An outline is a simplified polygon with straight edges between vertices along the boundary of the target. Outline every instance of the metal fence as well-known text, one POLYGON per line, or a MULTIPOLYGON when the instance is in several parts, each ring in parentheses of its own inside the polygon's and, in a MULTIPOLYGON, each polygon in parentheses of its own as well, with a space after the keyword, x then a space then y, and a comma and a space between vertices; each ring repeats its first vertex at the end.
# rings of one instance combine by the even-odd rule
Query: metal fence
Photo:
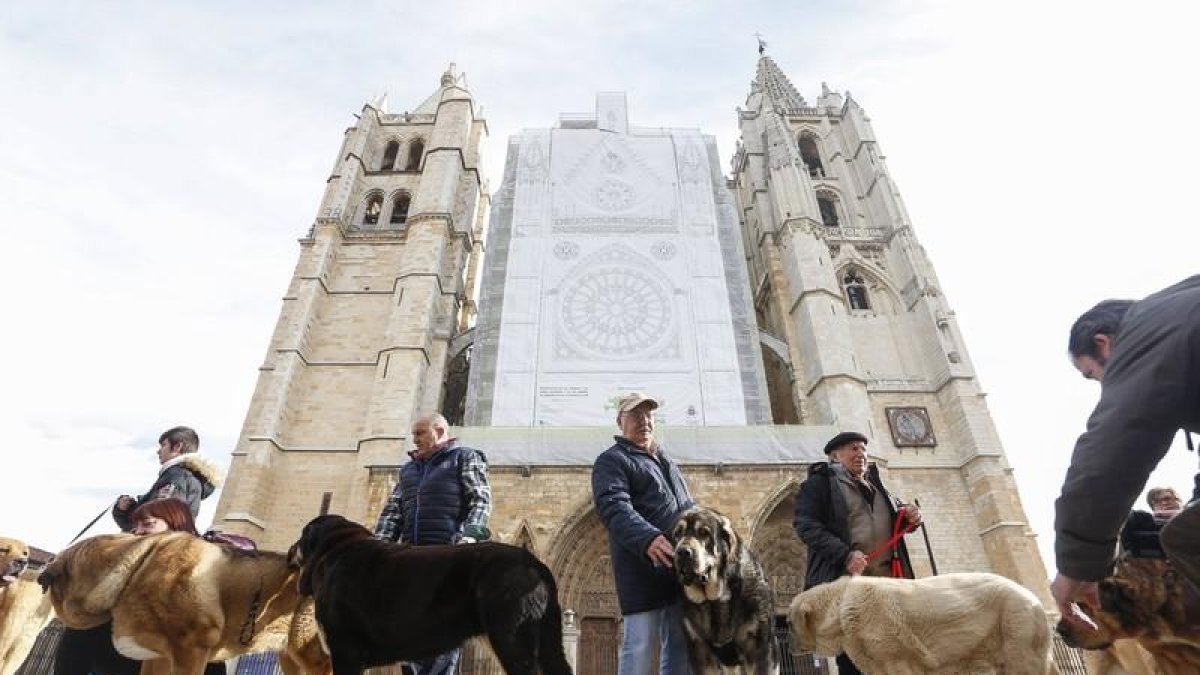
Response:
POLYGON ((1082 650, 1070 646, 1065 643, 1056 630, 1053 634, 1053 643, 1052 648, 1053 660, 1062 675, 1087 675, 1087 669, 1083 659, 1083 654, 1082 650))
POLYGON ((17 671, 15 675, 49 675, 53 673, 54 658, 65 626, 55 618, 39 634, 30 653, 17 671))
POLYGON ((823 675, 832 672, 826 659, 816 656, 811 653, 798 650, 794 643, 792 632, 785 616, 776 616, 773 631, 780 658, 780 675, 823 675))

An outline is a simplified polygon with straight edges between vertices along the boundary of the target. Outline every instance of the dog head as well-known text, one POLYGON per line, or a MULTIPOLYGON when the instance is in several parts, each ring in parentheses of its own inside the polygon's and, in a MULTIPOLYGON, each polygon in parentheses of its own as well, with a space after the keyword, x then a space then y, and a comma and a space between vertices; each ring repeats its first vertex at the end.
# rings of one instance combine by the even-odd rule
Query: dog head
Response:
POLYGON ((845 577, 836 581, 816 586, 800 593, 793 599, 788 612, 790 623, 798 650, 809 651, 825 656, 835 656, 842 652, 841 615, 841 599, 851 578, 845 577))
POLYGON ((1068 645, 1085 649, 1107 649, 1115 640, 1129 638, 1134 639, 1149 634, 1159 635, 1173 633, 1171 626, 1180 626, 1184 620, 1180 583, 1175 572, 1165 560, 1144 558, 1124 558, 1118 562, 1116 573, 1098 582, 1099 608, 1080 607, 1097 624, 1095 629, 1062 618, 1056 629, 1068 645))
POLYGON ((16 581, 19 576, 28 567, 30 552, 29 547, 22 541, 10 538, 0 537, 0 589, 1 589, 16 581))
POLYGON ((682 513, 677 521, 672 534, 675 541, 675 567, 676 573, 688 599, 697 603, 707 601, 728 599, 730 593, 726 580, 728 574, 741 555, 741 543, 728 518, 713 509, 694 507, 682 513))
POLYGON ((304 526, 300 537, 289 549, 287 557, 289 566, 301 571, 298 581, 298 590, 302 595, 309 596, 314 595, 314 581, 341 548, 354 541, 373 538, 371 532, 364 527, 339 515, 330 514, 316 517, 304 526))

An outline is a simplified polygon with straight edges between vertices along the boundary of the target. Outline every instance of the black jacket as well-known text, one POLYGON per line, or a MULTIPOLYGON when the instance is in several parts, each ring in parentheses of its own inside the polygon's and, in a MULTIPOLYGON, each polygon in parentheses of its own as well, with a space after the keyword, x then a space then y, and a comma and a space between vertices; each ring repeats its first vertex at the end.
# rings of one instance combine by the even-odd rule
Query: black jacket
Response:
POLYGON ((1081 580, 1097 581, 1108 574, 1121 527, 1155 466, 1166 453, 1177 430, 1200 431, 1200 274, 1156 293, 1134 304, 1123 318, 1101 384, 1101 397, 1087 423, 1087 430, 1078 438, 1056 508, 1055 545, 1057 568, 1064 575, 1081 580))
POLYGON ((137 507, 149 501, 166 498, 175 498, 187 503, 194 519, 198 516, 201 502, 213 493, 221 481, 219 469, 196 453, 188 453, 178 462, 161 471, 156 481, 146 493, 135 499, 136 503, 126 511, 119 510, 115 504, 112 510, 112 516, 122 531, 130 531, 133 527, 130 516, 137 507))
POLYGON ((593 465, 592 484, 595 509, 608 534, 610 552, 619 604, 623 616, 670 606, 678 600, 678 583, 672 568, 654 566, 645 553, 651 541, 660 534, 670 539, 674 524, 680 513, 694 504, 680 470, 659 447, 654 458, 617 436, 616 443, 600 455, 593 465))
MULTIPOLYGON (((846 574, 845 563, 851 551, 847 506, 841 491, 835 483, 837 478, 829 463, 822 462, 810 466, 808 478, 801 484, 795 501, 794 528, 808 549, 805 589, 832 581, 846 574)), ((868 481, 878 489, 884 498, 894 522, 896 514, 896 503, 882 484, 876 464, 870 463, 867 472, 868 481)), ((898 549, 904 574, 908 579, 914 576, 905 543, 901 538, 898 549)))

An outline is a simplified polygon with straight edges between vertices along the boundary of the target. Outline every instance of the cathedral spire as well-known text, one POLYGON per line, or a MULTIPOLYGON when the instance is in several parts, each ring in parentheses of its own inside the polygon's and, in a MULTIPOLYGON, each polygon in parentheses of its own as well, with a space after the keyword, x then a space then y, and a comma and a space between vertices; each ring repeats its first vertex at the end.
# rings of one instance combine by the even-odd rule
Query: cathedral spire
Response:
POLYGON ((763 54, 758 61, 755 81, 761 90, 765 92, 771 99, 772 107, 785 110, 792 110, 808 107, 806 101, 782 71, 775 63, 772 58, 763 54))

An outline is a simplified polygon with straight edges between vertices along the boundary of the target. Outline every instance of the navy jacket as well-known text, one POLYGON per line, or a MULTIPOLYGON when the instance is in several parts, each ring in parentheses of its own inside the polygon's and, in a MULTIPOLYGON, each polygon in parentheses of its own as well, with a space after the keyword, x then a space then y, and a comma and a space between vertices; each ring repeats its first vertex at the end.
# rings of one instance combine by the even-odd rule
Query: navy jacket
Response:
MULTIPOLYGON (((820 462, 809 467, 809 476, 800 486, 795 503, 794 528, 808 549, 805 589, 832 581, 846 574, 845 562, 851 551, 848 509, 841 491, 835 484, 836 476, 828 463, 820 462)), ((870 463, 867 472, 867 480, 878 489, 888 505, 893 521, 896 515, 896 504, 881 482, 876 464, 870 463)), ((904 573, 907 578, 914 577, 905 543, 901 538, 898 549, 904 573)))
POLYGON ((658 447, 654 458, 622 437, 615 437, 616 443, 600 455, 593 464, 592 481, 594 505, 599 518, 608 531, 609 547, 619 604, 623 615, 659 609, 678 601, 678 582, 671 568, 653 566, 645 551, 652 540, 660 534, 668 537, 679 514, 694 504, 678 466, 658 447))
POLYGON ((466 511, 461 483, 459 479, 459 455, 463 452, 461 447, 455 446, 437 453, 426 461, 411 461, 401 471, 400 476, 405 512, 412 515, 405 522, 406 530, 402 535, 402 540, 419 545, 436 544, 451 544, 461 521, 465 519, 466 511))

